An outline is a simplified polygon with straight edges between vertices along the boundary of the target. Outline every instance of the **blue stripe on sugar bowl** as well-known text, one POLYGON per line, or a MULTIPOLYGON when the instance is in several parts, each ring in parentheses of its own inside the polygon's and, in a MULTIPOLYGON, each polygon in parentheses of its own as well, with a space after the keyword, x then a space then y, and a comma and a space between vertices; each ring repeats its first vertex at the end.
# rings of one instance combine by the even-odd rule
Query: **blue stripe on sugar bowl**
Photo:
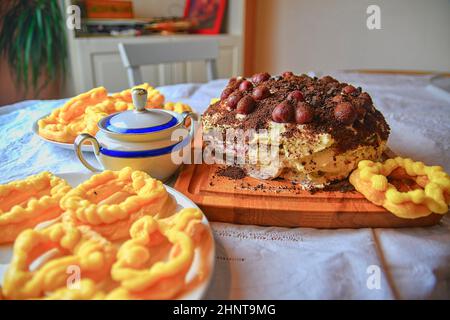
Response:
POLYGON ((130 151, 111 150, 100 146, 99 152, 104 155, 107 156, 121 158, 137 158, 154 157, 164 155, 178 150, 186 146, 191 140, 189 134, 185 139, 173 145, 157 149, 148 150, 130 151))
POLYGON ((156 132, 170 128, 178 124, 178 120, 174 117, 172 116, 170 120, 167 122, 163 124, 155 126, 142 128, 122 128, 114 126, 110 121, 112 117, 109 117, 105 119, 104 127, 109 131, 117 133, 126 134, 132 134, 147 133, 156 132))

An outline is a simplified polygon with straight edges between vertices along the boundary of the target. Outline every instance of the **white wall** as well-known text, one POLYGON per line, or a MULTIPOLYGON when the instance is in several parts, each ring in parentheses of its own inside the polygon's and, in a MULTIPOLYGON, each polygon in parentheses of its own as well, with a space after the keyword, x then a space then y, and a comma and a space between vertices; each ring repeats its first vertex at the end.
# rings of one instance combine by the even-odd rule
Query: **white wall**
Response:
POLYGON ((327 71, 339 69, 400 69, 450 71, 450 0, 318 0, 257 0, 257 14, 254 70, 266 70, 273 73, 286 70, 303 71, 314 70, 327 71), (379 5, 381 9, 381 30, 369 30, 366 26, 366 9, 371 4, 379 5))

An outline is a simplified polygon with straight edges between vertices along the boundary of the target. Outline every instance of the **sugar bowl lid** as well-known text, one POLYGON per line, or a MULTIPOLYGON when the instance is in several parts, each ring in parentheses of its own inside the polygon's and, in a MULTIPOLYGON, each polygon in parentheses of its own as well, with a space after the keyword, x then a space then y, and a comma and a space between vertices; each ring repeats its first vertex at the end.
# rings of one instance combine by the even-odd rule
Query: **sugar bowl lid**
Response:
POLYGON ((149 110, 145 108, 147 100, 147 90, 140 88, 136 88, 132 90, 132 95, 134 110, 130 110, 110 115, 102 119, 98 124, 99 128, 107 133, 131 135, 139 134, 139 135, 159 132, 173 127, 178 125, 179 123, 178 119, 170 113, 160 109, 151 109, 149 110))

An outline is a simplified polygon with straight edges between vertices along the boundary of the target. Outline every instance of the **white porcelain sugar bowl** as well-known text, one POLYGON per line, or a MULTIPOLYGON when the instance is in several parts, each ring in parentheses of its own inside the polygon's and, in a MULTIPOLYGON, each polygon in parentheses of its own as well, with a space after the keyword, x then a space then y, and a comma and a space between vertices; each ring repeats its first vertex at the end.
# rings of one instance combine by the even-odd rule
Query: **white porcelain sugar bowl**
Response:
POLYGON ((100 120, 98 124, 99 130, 95 137, 85 133, 78 136, 74 143, 77 156, 85 167, 92 171, 113 170, 119 170, 126 166, 149 173, 154 178, 164 180, 174 174, 181 164, 179 160, 182 156, 172 157, 173 152, 181 153, 183 149, 189 148, 195 133, 195 125, 196 115, 190 112, 185 112, 181 114, 160 109, 146 109, 147 91, 143 89, 137 88, 132 93, 134 109, 110 115, 100 120), (100 163, 102 168, 93 167, 85 158, 80 147, 86 141, 90 141, 94 150, 96 158, 100 163), (191 119, 190 128, 185 127, 187 118, 191 119))

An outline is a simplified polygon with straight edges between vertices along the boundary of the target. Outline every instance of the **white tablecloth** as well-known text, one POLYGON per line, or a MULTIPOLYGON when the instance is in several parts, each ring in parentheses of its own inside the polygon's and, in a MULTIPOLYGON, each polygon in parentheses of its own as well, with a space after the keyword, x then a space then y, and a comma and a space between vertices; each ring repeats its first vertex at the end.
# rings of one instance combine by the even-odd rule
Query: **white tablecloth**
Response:
MULTIPOLYGON (((288 229, 212 223, 217 247, 215 273, 206 297, 214 299, 384 299, 432 298, 450 299, 450 219, 445 217, 439 225, 426 228, 396 229, 321 230, 305 228, 288 229)), ((395 153, 431 164, 440 164, 450 171, 450 99, 427 88, 429 76, 399 76, 348 74, 341 73, 334 75, 339 79, 362 87, 371 94, 377 107, 381 110, 392 129, 388 144, 395 153)), ((41 141, 31 130, 34 121, 60 105, 63 101, 26 101, 13 105, 0 108, 0 184, 46 170, 55 172, 86 171, 77 160, 73 151, 61 149, 41 141)), ((205 84, 188 84, 162 87, 162 91, 170 101, 184 101, 191 104, 198 112, 204 111, 210 99, 219 95, 227 81, 220 80, 205 84)))

